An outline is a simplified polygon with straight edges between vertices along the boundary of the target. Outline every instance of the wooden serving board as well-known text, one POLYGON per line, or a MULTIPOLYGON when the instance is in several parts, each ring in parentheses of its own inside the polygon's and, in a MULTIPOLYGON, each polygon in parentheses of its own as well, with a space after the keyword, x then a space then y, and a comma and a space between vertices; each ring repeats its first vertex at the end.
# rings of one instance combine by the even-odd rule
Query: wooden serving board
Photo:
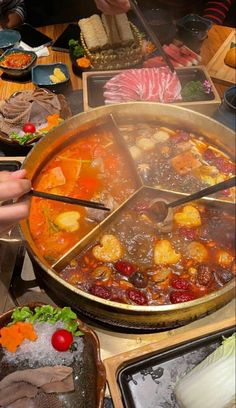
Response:
POLYGON ((212 79, 224 85, 229 86, 236 84, 236 69, 228 66, 224 63, 224 59, 227 52, 230 48, 232 42, 236 43, 236 31, 232 29, 232 31, 227 38, 207 65, 207 70, 212 79))
POLYGON ((124 408, 122 400, 121 393, 117 380, 117 376, 119 371, 128 364, 133 363, 140 360, 140 356, 145 358, 152 355, 156 355, 171 348, 184 344, 196 339, 202 338, 209 335, 226 329, 235 327, 235 316, 231 316, 220 321, 211 323, 201 327, 190 328, 189 326, 185 326, 185 330, 180 333, 177 331, 169 331, 167 337, 163 339, 129 351, 124 352, 113 357, 103 360, 106 370, 107 380, 110 392, 113 402, 115 408, 124 408))

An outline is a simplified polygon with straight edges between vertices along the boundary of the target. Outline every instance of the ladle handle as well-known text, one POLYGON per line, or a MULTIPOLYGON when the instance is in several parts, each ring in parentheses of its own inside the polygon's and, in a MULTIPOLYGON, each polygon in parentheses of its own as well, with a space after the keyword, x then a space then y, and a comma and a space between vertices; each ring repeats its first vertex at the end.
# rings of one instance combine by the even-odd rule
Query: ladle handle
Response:
POLYGON ((205 196, 207 196, 222 190, 232 187, 236 185, 236 176, 234 176, 234 177, 206 188, 197 192, 177 200, 170 203, 168 203, 168 207, 172 207, 172 208, 186 203, 192 201, 199 199, 205 196))

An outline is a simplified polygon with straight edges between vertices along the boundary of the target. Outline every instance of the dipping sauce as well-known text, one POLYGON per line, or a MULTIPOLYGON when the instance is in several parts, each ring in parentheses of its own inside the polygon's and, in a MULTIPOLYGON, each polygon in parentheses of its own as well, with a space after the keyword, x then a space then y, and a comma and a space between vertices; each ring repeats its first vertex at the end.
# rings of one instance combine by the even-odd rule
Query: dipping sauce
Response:
POLYGON ((28 66, 32 60, 32 55, 21 52, 15 52, 5 56, 5 58, 1 61, 1 65, 8 68, 13 68, 20 69, 24 68, 28 66))

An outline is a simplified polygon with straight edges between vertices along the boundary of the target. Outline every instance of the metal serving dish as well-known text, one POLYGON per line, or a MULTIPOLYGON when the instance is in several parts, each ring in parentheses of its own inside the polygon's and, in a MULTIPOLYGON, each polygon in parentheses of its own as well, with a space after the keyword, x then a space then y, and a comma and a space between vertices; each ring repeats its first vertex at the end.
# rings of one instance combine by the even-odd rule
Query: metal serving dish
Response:
MULTIPOLYGON (((231 281, 221 289, 206 296, 190 302, 160 306, 137 306, 118 303, 96 297, 77 288, 68 283, 58 276, 57 271, 61 269, 92 237, 99 230, 110 221, 111 215, 93 231, 85 237, 60 260, 54 266, 50 266, 40 255, 32 239, 27 221, 21 222, 21 230, 31 257, 34 263, 37 276, 41 279, 43 285, 60 300, 69 304, 85 316, 118 328, 142 330, 153 330, 170 328, 185 324, 217 309, 231 300, 234 295, 234 281, 231 281)), ((41 140, 32 150, 22 165, 27 171, 28 176, 32 179, 40 172, 45 162, 60 149, 77 137, 79 132, 90 128, 105 118, 108 114, 112 113, 118 125, 130 122, 136 123, 140 120, 150 122, 154 121, 169 125, 180 127, 207 137, 212 143, 234 158, 234 133, 219 123, 198 113, 176 106, 153 103, 130 103, 104 107, 80 114, 68 120, 41 140)), ((232 206, 234 205, 217 200, 221 205, 232 206)), ((169 196, 173 196, 174 192, 165 192, 169 196)))

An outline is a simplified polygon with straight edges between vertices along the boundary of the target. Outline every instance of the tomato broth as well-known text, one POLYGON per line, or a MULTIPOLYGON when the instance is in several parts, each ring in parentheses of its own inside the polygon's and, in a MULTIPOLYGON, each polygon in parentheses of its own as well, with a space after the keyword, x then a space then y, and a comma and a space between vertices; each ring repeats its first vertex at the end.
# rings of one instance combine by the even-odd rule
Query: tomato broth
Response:
MULTIPOLYGON (((60 151, 45 165, 40 173, 33 182, 33 187, 38 190, 60 195, 66 195, 71 197, 102 202, 112 211, 115 209, 135 191, 138 185, 131 167, 128 163, 127 156, 123 153, 122 145, 117 142, 112 133, 99 127, 97 131, 90 131, 60 151)), ((33 198, 29 218, 29 224, 32 237, 36 246, 44 258, 50 263, 55 262, 109 214, 109 212, 67 204, 39 198, 33 198)))

